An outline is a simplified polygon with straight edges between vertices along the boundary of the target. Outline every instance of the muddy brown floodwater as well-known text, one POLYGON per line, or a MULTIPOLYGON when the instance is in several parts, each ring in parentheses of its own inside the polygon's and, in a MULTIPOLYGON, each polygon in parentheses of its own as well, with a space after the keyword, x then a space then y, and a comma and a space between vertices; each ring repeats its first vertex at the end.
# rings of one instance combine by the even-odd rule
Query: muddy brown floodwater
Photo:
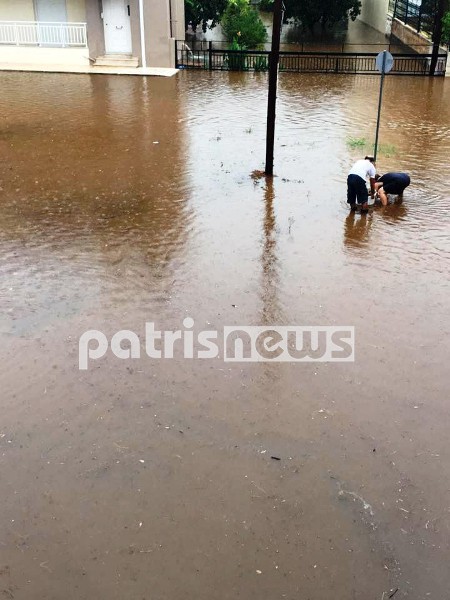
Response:
POLYGON ((368 217, 349 215, 345 200, 346 171, 365 149, 349 147, 350 138, 374 139, 378 77, 280 75, 275 177, 272 185, 250 175, 264 164, 266 75, 182 72, 173 79, 5 73, 0 76, 1 419, 0 424, 0 598, 19 600, 82 600, 381 599, 442 600, 449 597, 450 472, 448 368, 449 229, 450 79, 387 77, 378 171, 407 170, 413 179, 403 204, 373 210, 368 217), (163 329, 178 330, 186 316, 193 317, 197 330, 244 324, 355 325, 356 363, 225 363, 221 360, 153 359, 118 360, 110 351, 83 371, 78 370, 78 339, 86 329, 100 329, 109 337, 122 328, 142 334, 147 320, 163 329))

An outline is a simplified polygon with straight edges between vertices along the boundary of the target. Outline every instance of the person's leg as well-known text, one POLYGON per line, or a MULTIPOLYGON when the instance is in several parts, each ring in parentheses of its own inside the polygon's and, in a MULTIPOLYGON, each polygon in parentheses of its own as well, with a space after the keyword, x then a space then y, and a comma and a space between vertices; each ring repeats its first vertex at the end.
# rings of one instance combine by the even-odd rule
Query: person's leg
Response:
POLYGON ((383 206, 387 206, 388 204, 388 197, 382 185, 378 190, 378 195, 383 206))
POLYGON ((405 178, 405 180, 403 186, 398 189, 397 197, 396 201, 400 203, 403 201, 403 194, 405 190, 409 185, 410 184, 410 180, 409 176, 405 178))
POLYGON ((349 204, 352 211, 356 210, 356 199, 357 195, 356 193, 356 189, 354 185, 353 178, 350 176, 348 176, 347 181, 347 203, 349 204))
POLYGON ((358 176, 357 187, 357 201, 358 205, 361 205, 361 212, 368 212, 368 193, 365 181, 358 176))

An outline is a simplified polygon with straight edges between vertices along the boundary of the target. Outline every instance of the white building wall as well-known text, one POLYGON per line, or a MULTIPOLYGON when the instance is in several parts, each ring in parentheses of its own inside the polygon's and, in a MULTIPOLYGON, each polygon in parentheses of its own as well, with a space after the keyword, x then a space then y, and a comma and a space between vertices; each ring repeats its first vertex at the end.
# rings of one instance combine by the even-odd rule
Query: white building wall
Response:
POLYGON ((386 33, 387 29, 387 16, 389 4, 389 0, 362 0, 361 13, 358 18, 366 24, 383 33, 386 33))
POLYGON ((29 21, 34 21, 35 17, 33 0, 0 0, 0 20, 5 21, 12 21, 16 20, 29 21))
POLYGON ((0 45, 0 70, 16 65, 29 66, 33 65, 42 67, 43 72, 46 66, 57 65, 69 67, 72 66, 85 67, 89 67, 88 48, 43 48, 20 46, 6 46, 0 45))
POLYGON ((66 0, 67 18, 69 22, 86 22, 86 5, 85 0, 66 0))
MULTIPOLYGON (((35 21, 36 19, 33 0, 0 0, 0 21, 35 21)), ((85 0, 66 0, 67 18, 69 22, 86 22, 86 11, 85 0)))

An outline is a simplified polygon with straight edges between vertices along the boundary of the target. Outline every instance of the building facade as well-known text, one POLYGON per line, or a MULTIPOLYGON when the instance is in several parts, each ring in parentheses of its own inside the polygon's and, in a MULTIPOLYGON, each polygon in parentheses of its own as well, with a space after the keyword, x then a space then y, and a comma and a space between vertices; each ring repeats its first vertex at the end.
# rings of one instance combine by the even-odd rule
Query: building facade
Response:
POLYGON ((175 39, 184 39, 184 0, 13 0, 0 0, 0 68, 6 65, 21 64, 46 65, 100 66, 147 67, 175 67, 175 39))
POLYGON ((359 19, 368 25, 381 32, 386 34, 390 34, 388 18, 389 0, 363 0, 361 8, 361 14, 359 15, 359 19))

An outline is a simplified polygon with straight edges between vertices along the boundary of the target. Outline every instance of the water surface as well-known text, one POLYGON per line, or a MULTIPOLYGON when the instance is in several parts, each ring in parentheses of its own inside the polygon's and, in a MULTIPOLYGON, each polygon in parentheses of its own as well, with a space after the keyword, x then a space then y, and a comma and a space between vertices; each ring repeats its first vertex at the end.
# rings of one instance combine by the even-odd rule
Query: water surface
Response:
POLYGON ((443 600, 448 592, 448 545, 450 525, 448 418, 449 193, 445 175, 450 153, 450 81, 388 76, 380 139, 391 155, 379 155, 378 171, 406 170, 413 180, 402 203, 375 209, 366 217, 349 215, 345 200, 347 171, 361 152, 348 146, 349 138, 374 139, 379 79, 371 76, 280 75, 274 182, 251 176, 263 167, 267 76, 260 74, 182 72, 173 79, 71 75, 1 74, 0 170, 1 379, 0 466, 1 470, 0 591, 6 598, 155 598, 312 598, 383 598, 398 588, 397 597, 443 600), (78 339, 86 329, 100 329, 110 336, 121 328, 143 333, 145 320, 167 329, 179 329, 185 316, 191 316, 199 329, 245 324, 355 325, 356 364, 226 364, 221 361, 120 361, 109 353, 86 372, 78 371, 78 339))

